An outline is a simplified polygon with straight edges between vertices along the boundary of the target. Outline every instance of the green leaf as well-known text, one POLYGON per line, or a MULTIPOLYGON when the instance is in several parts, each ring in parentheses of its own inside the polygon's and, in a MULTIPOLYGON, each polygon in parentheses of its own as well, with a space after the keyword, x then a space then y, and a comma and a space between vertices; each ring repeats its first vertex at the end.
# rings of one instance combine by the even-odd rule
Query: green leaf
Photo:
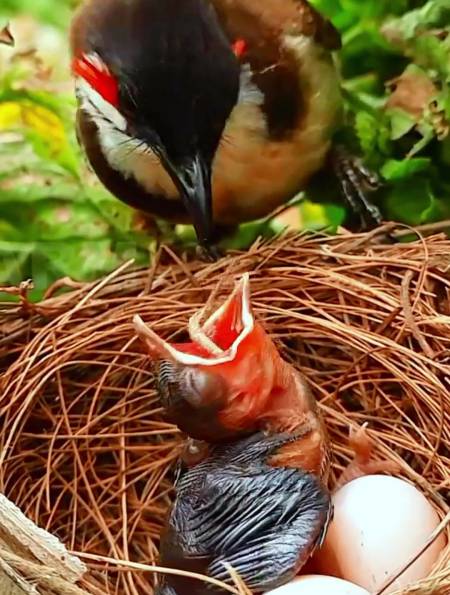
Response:
POLYGON ((244 250, 249 248, 254 241, 259 237, 267 238, 273 236, 276 231, 273 227, 271 222, 263 220, 242 224, 239 228, 237 233, 221 242, 222 247, 227 250, 244 250))
POLYGON ((390 120, 391 134, 390 136, 391 140, 399 140, 412 130, 416 126, 417 122, 415 118, 408 113, 400 109, 390 109, 385 111, 390 120))
POLYGON ((422 134, 422 139, 416 142, 412 149, 408 152, 407 157, 412 157, 423 150, 435 137, 435 132, 433 124, 423 121, 418 125, 418 131, 422 134))
POLYGON ((413 159, 409 159, 399 160, 391 159, 385 162, 385 163, 381 169, 381 173, 385 180, 390 181, 401 180, 412 176, 429 168, 431 164, 431 158, 415 158, 413 159))
POLYGON ((389 191, 384 204, 387 216, 391 220, 403 222, 410 225, 416 225, 433 220, 436 216, 436 211, 438 204, 432 189, 430 181, 426 178, 417 177, 413 177, 403 182, 400 182, 389 191))
POLYGON ((0 238, 4 241, 15 241, 19 239, 16 227, 8 221, 0 218, 0 238))
POLYGON ((48 186, 43 179, 41 184, 27 184, 23 181, 17 179, 15 184, 10 184, 6 187, 0 187, 0 203, 20 203, 27 204, 42 201, 46 201, 50 199, 61 200, 75 200, 76 196, 80 194, 80 187, 73 183, 65 183, 57 178, 59 177, 53 177, 53 183, 48 186))
POLYGON ((436 76, 441 77, 445 80, 450 76, 450 42, 444 42, 438 38, 432 35, 422 35, 415 40, 409 53, 413 56, 416 62, 436 76))
POLYGON ((320 11, 324 14, 331 18, 342 10, 341 0, 311 0, 311 4, 312 4, 320 11))
POLYGON ((191 225, 180 224, 176 226, 176 236, 180 239, 182 243, 195 245, 196 241, 196 234, 193 226, 191 225))
POLYGON ((357 113, 356 117, 355 126, 361 148, 364 152, 370 154, 376 149, 378 136, 377 129, 378 124, 375 117, 375 116, 366 112, 362 111, 357 113))
POLYGON ((55 2, 47 0, 2 0, 0 13, 10 15, 20 13, 37 17, 48 23, 61 27, 66 27, 70 18, 71 10, 75 5, 74 0, 59 0, 55 2))
POLYGON ((40 206, 36 214, 33 226, 33 236, 42 240, 58 240, 74 238, 96 239, 104 238, 108 235, 109 229, 108 225, 93 208, 86 204, 70 203, 59 203, 48 202, 40 206))
POLYGON ((12 243, 4 241, 0 241, 0 285, 18 284, 25 279, 26 275, 23 270, 25 264, 33 252, 34 248, 33 244, 12 243))
POLYGON ((441 144, 440 149, 440 157, 443 163, 447 169, 447 171, 449 171, 450 165, 450 135, 446 137, 441 144))
MULTIPOLYGON (((40 242, 38 245, 38 255, 45 256, 47 260, 51 262, 53 268, 58 271, 58 276, 63 276, 67 275, 77 280, 89 279, 93 279, 117 267, 120 263, 118 256, 113 253, 112 249, 111 240, 107 239, 90 241, 82 239, 80 240, 66 240, 63 242, 40 242)), ((34 265, 31 277, 34 278, 40 273, 34 265)))
POLYGON ((363 111, 356 113, 355 125, 355 129, 362 150, 366 155, 368 160, 379 154, 390 154, 390 132, 383 115, 376 116, 370 113, 363 111))
POLYGON ((391 40, 410 40, 416 38, 417 35, 426 28, 431 29, 439 28, 448 26, 450 22, 450 4, 448 0, 431 0, 421 7, 406 13, 399 18, 388 20, 384 27, 384 31, 391 40))
POLYGON ((326 228, 331 231, 336 230, 338 226, 342 224, 345 218, 345 209, 341 206, 329 204, 317 204, 305 199, 300 206, 302 220, 305 229, 314 230, 318 230, 326 228))

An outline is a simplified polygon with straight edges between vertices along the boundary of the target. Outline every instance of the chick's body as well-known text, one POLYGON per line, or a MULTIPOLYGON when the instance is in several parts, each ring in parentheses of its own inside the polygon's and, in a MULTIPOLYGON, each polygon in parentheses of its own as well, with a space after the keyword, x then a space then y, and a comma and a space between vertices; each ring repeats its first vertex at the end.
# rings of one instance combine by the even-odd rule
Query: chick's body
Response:
MULTIPOLYGON (((160 555, 163 566, 195 572, 232 584, 227 565, 231 566, 254 592, 262 592, 276 587, 292 579, 323 537, 332 511, 329 494, 315 475, 294 469, 272 467, 267 462, 274 450, 292 440, 292 435, 270 435, 259 433, 236 442, 213 447, 205 460, 185 472, 176 486, 177 496, 161 538, 160 555)), ((167 575, 156 591, 157 595, 205 595, 211 592, 224 593, 223 589, 207 587, 204 582, 184 577, 167 575)))
MULTIPOLYGON (((329 464, 327 433, 319 409, 304 377, 290 364, 282 359, 272 339, 255 319, 251 309, 247 274, 226 302, 202 324, 194 316, 189 326, 192 343, 170 344, 161 339, 138 318, 135 322, 137 331, 155 357, 161 360, 158 374, 161 403, 169 419, 194 440, 204 441, 191 459, 192 467, 187 470, 176 487, 176 499, 161 541, 161 563, 229 582, 231 578, 225 565, 229 563, 255 593, 271 589, 291 579, 306 561, 325 533, 331 510, 329 495, 326 487, 329 464)), ((209 592, 203 583, 167 575, 160 588, 160 595, 205 595, 209 592)))

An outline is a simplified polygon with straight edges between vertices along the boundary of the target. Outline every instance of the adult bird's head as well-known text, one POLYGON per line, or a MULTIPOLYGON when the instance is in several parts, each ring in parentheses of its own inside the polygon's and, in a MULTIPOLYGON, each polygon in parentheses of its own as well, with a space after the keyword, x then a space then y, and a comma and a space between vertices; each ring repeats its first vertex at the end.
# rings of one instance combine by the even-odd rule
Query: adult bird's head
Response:
POLYGON ((73 72, 76 78, 77 94, 81 108, 97 126, 100 146, 108 165, 121 172, 125 178, 144 177, 156 192, 159 186, 174 198, 180 196, 193 222, 200 243, 209 244, 212 232, 211 166, 226 122, 238 99, 240 79, 240 66, 210 4, 204 0, 88 0, 82 6, 72 25, 73 72), (149 154, 163 166, 162 171, 142 172, 142 168, 147 167, 149 154))
POLYGON ((201 322, 201 313, 192 317, 189 323, 190 342, 180 344, 170 343, 162 339, 137 316, 133 319, 136 331, 147 347, 152 358, 159 361, 159 387, 163 405, 172 422, 191 437, 210 442, 222 441, 261 429, 272 428, 278 431, 289 431, 313 402, 306 384, 294 368, 282 359, 269 335, 255 319, 250 305, 249 278, 246 273, 236 285, 233 292, 223 305, 201 322))

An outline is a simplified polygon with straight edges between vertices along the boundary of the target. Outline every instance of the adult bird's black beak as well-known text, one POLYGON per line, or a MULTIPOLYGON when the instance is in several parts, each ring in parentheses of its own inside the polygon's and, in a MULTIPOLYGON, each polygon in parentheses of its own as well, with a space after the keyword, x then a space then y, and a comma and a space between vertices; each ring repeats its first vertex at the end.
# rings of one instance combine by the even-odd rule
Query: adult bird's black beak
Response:
POLYGON ((191 158, 186 158, 177 163, 173 163, 168 157, 162 159, 165 166, 174 183, 178 190, 193 223, 199 243, 207 249, 213 241, 212 195, 211 182, 211 165, 201 154, 197 153, 191 158))

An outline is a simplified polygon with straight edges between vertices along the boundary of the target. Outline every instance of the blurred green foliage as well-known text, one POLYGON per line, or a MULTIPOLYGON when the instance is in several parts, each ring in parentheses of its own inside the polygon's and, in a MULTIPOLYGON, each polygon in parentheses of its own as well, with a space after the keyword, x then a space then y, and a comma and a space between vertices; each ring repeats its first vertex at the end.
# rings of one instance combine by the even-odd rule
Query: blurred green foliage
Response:
POLYGON ((16 49, 0 45, 0 285, 16 284, 30 277, 35 285, 34 297, 39 297, 49 284, 59 278, 68 276, 76 280, 90 280, 110 271, 126 260, 133 258, 139 263, 147 263, 153 242, 134 223, 135 213, 104 190, 89 171, 76 141, 74 130, 75 101, 69 75, 66 31, 71 12, 71 1, 10 0, 0 8, 0 19, 14 18, 14 8, 18 13, 11 26, 16 42, 16 49))
MULTIPOLYGON (((51 281, 66 275, 78 280, 91 279, 111 270, 125 259, 134 258, 141 263, 147 262, 153 246, 153 239, 139 229, 133 212, 102 189, 88 170, 75 140, 73 127, 74 103, 68 68, 67 31, 71 11, 78 0, 2 0, 0 8, 0 29, 10 18, 18 46, 14 49, 0 45, 0 285, 13 284, 32 276, 38 295, 51 281)), ((342 72, 347 119, 342 134, 355 142, 368 165, 381 173, 385 183, 378 199, 385 218, 415 224, 447 218, 450 212, 450 0, 312 0, 315 5, 332 19, 343 35, 343 48, 338 58, 342 72)), ((341 223, 345 213, 331 189, 325 205, 304 200, 290 219, 291 225, 308 228, 335 227, 341 223)), ((245 225, 227 245, 234 247, 245 247, 260 233, 268 235, 281 229, 285 219, 245 225)), ((193 240, 191 227, 178 227, 178 240, 188 242, 193 240)))
POLYGON ((0 9, 0 13, 9 17, 18 15, 30 15, 42 23, 49 24, 63 29, 67 27, 73 8, 78 4, 78 0, 2 0, 0 9))
POLYGON ((380 173, 385 184, 378 198, 385 219, 398 221, 413 225, 449 218, 450 211, 450 0, 319 0, 313 0, 315 5, 330 16, 342 33, 343 47, 339 57, 343 76, 343 87, 347 110, 347 125, 356 136, 366 164, 380 173))

